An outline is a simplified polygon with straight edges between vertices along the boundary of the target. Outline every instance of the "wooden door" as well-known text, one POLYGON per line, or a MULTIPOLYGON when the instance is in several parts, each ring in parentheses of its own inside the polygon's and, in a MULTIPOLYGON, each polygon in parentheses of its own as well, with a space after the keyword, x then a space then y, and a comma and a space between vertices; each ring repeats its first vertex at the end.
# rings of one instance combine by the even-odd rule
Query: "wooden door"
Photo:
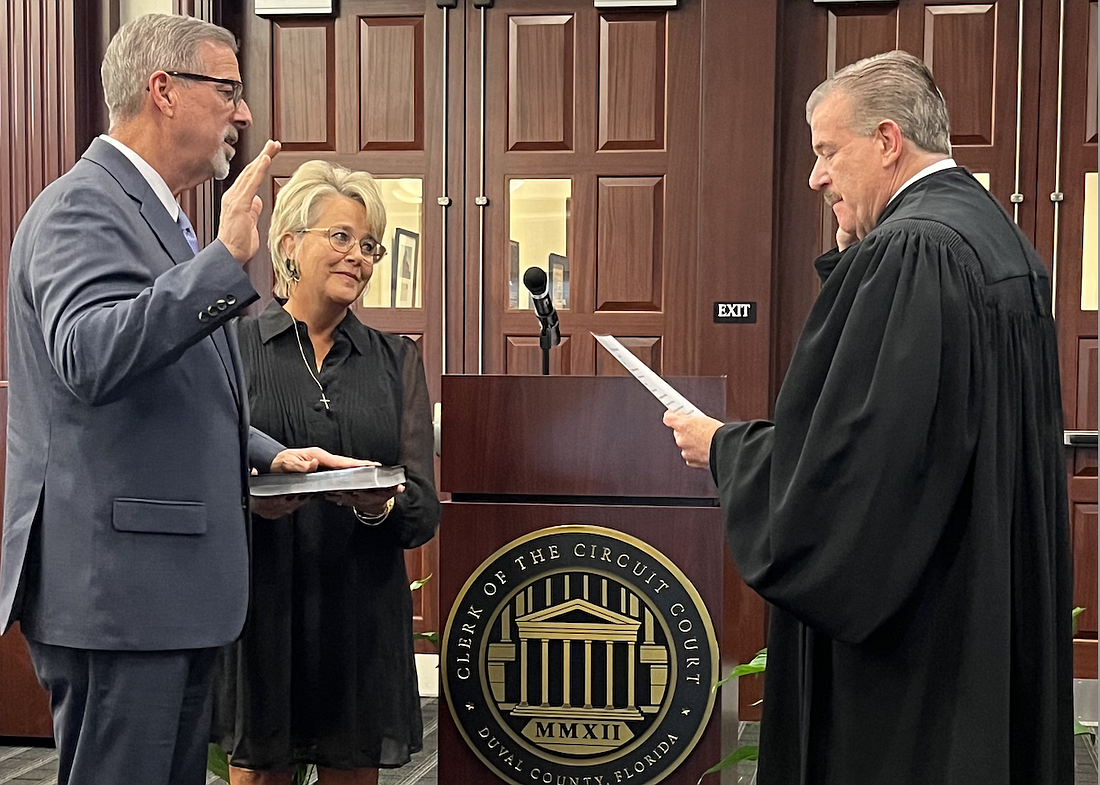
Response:
POLYGON ((690 1, 671 11, 599 12, 589 0, 499 0, 493 8, 468 12, 466 219, 467 257, 466 368, 468 372, 527 374, 540 372, 539 326, 522 283, 523 271, 534 265, 546 271, 561 322, 562 344, 551 352, 552 374, 618 374, 622 368, 592 339, 591 332, 614 333, 649 366, 662 373, 668 370, 667 356, 687 357, 692 350, 690 314, 695 296, 698 190, 700 3, 690 1))
MULTIPOLYGON (((1036 187, 1037 215, 1036 246, 1052 270, 1056 293, 1055 314, 1058 325, 1065 428, 1095 433, 1097 428, 1097 239, 1097 36, 1098 8, 1096 0, 1045 0, 1043 10, 1043 61, 1040 121, 1039 176, 1036 187)), ((1074 604, 1086 608, 1079 618, 1078 637, 1074 644, 1075 676, 1097 678, 1097 603, 1097 447, 1067 447, 1070 522, 1074 553, 1074 604)))
MULTIPOLYGON (((1095 431, 1097 427, 1096 227, 1097 117, 1097 2, 1093 0, 1000 0, 977 4, 930 3, 926 0, 821 6, 790 0, 785 2, 780 62, 791 63, 781 79, 779 211, 776 270, 775 390, 781 382, 803 322, 819 287, 808 261, 834 244, 835 219, 804 180, 814 162, 804 118, 804 100, 819 82, 849 62, 898 47, 922 57, 930 65, 947 102, 952 124, 953 157, 983 181, 1034 243, 1054 279, 1066 428, 1095 431), (818 223, 805 222, 804 215, 822 215, 818 223)), ((1068 448, 1067 469, 1074 554, 1075 603, 1084 607, 1075 644, 1076 676, 1096 678, 1097 596, 1097 452, 1092 448, 1068 448)))
MULTIPOLYGON (((375 329, 410 336, 422 351, 432 401, 437 401, 444 358, 443 259, 444 231, 436 196, 446 193, 443 171, 443 38, 446 13, 429 0, 343 0, 333 17, 259 17, 250 11, 240 16, 242 73, 255 126, 245 136, 242 160, 252 160, 269 136, 282 142, 282 151, 273 162, 268 183, 260 191, 266 206, 259 227, 265 239, 276 189, 304 162, 317 159, 372 173, 379 182, 387 209, 387 255, 376 268, 369 288, 355 309, 361 320, 375 329)), ((414 595, 414 630, 418 632, 439 630, 437 592, 431 580, 414 595)), ((435 573, 439 554, 435 540, 405 555, 410 578, 421 578, 435 573)), ((257 311, 271 299, 272 272, 266 247, 248 264, 248 272, 262 299, 257 311)), ((423 651, 432 651, 426 642, 417 643, 423 651)))
POLYGON ((804 104, 813 88, 841 68, 865 57, 895 49, 907 50, 929 64, 950 110, 952 155, 990 189, 1026 233, 1033 237, 1035 221, 1034 181, 1038 91, 1040 2, 1012 0, 951 4, 914 0, 895 2, 816 5, 795 0, 786 1, 780 47, 784 72, 779 82, 783 91, 780 139, 782 161, 779 187, 780 229, 777 235, 777 325, 774 388, 778 389, 806 315, 819 287, 810 260, 835 245, 836 222, 831 210, 824 209, 820 195, 808 189, 807 179, 814 162, 804 104), (806 215, 820 215, 819 223, 808 227, 806 215))

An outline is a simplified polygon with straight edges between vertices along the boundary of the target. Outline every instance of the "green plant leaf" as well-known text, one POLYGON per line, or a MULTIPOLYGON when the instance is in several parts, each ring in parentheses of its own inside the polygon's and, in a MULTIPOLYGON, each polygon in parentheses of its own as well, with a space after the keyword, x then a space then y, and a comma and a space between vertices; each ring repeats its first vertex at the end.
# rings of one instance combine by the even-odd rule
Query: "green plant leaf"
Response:
POLYGON ((439 647, 439 634, 435 630, 430 632, 426 632, 414 633, 413 638, 414 641, 419 639, 428 640, 438 651, 439 647))
POLYGON ((738 748, 724 758, 717 764, 713 766, 702 774, 696 784, 699 785, 708 774, 717 773, 743 760, 754 761, 758 759, 758 747, 755 745, 747 745, 738 748))
POLYGON ((410 591, 415 591, 421 588, 432 578, 432 574, 429 574, 423 578, 413 581, 410 585, 410 591))
POLYGON ((228 757, 225 751, 217 744, 212 743, 208 745, 208 752, 207 767, 209 771, 219 777, 227 783, 229 782, 229 768, 228 757))
POLYGON ((766 648, 759 651, 749 663, 741 664, 734 667, 728 676, 722 679, 715 685, 715 689, 722 686, 732 680, 747 675, 759 673, 765 671, 767 662, 767 650, 766 648))
POLYGON ((298 764, 295 769, 292 781, 292 785, 308 785, 312 777, 314 770, 314 764, 298 764))
POLYGON ((1071 632, 1073 636, 1076 636, 1078 628, 1078 618, 1085 608, 1081 607, 1075 607, 1072 611, 1072 615, 1071 632))
POLYGON ((1074 735, 1086 735, 1091 737, 1095 737, 1095 732, 1093 729, 1086 726, 1081 723, 1075 718, 1074 721, 1074 735))

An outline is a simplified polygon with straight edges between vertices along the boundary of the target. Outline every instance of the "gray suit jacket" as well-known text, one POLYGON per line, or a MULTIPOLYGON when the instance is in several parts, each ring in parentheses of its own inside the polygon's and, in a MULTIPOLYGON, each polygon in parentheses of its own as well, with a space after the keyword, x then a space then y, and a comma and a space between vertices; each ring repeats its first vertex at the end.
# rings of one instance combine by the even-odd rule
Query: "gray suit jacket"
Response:
POLYGON ((46 188, 23 218, 12 247, 8 284, 7 347, 10 382, 3 543, 0 559, 0 630, 19 619, 27 636, 49 644, 88 649, 155 650, 218 646, 236 639, 245 618, 249 577, 247 547, 247 463, 267 469, 281 445, 250 428, 235 332, 225 328, 242 308, 258 298, 245 273, 219 241, 195 255, 145 179, 117 149, 96 139, 73 169, 46 188))

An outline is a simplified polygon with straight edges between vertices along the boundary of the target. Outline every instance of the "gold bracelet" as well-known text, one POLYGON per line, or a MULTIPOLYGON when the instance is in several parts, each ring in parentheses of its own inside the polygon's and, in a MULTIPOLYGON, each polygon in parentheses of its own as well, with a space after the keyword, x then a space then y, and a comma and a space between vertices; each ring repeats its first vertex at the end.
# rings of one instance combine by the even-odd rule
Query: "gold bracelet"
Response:
POLYGON ((390 497, 386 502, 382 512, 376 515, 365 514, 353 507, 353 512, 359 521, 364 524, 373 526, 381 523, 388 517, 394 506, 394 497, 390 497))

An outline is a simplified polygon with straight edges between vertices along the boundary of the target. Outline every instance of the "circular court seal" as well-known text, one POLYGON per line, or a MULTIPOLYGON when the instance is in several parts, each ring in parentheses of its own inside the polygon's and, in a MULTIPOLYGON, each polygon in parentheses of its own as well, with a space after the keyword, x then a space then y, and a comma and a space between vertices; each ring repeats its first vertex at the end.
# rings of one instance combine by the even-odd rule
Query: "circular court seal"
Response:
POLYGON ((467 744, 494 773, 515 785, 656 783, 672 772, 695 746, 711 715, 718 664, 717 643, 709 614, 695 587, 668 558, 644 541, 605 527, 570 525, 542 529, 514 540, 486 559, 467 581, 452 607, 442 642, 443 685, 451 713, 467 744))

